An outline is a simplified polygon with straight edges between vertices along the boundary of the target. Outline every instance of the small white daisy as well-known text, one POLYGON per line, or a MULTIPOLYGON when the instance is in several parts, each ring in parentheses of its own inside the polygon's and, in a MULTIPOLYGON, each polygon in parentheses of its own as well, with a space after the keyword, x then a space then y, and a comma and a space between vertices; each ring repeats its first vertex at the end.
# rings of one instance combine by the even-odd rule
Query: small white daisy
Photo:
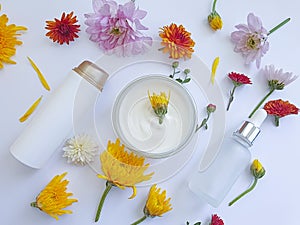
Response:
POLYGON ((77 164, 84 165, 90 162, 92 162, 99 149, 98 145, 89 135, 85 134, 79 134, 81 135, 76 135, 73 137, 67 140, 63 149, 64 152, 63 157, 66 157, 68 163, 72 163, 77 164))

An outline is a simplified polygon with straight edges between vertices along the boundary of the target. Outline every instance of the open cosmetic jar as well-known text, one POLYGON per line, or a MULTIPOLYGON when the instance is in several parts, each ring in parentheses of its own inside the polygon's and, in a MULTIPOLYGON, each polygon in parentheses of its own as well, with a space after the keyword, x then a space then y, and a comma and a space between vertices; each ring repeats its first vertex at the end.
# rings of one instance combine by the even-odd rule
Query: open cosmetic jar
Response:
POLYGON ((172 79, 163 75, 147 75, 136 79, 132 81, 120 91, 114 103, 112 114, 113 128, 116 135, 127 148, 137 154, 149 158, 163 158, 171 156, 185 148, 192 138, 195 132, 197 121, 197 112, 195 103, 192 97, 188 91, 183 85, 172 79), (159 96, 163 91, 167 97, 170 95, 167 111, 162 123, 159 123, 159 119, 152 106, 149 97, 154 93, 159 96))

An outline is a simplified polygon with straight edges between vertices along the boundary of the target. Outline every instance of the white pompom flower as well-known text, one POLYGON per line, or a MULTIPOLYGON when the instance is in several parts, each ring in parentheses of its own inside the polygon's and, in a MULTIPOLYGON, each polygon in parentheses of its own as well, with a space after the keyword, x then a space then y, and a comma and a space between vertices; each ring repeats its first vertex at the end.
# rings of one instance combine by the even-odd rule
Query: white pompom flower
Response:
POLYGON ((76 135, 73 137, 67 140, 64 147, 63 148, 64 153, 63 156, 67 158, 67 162, 70 163, 76 164, 85 165, 88 163, 93 161, 99 149, 99 147, 97 143, 93 140, 93 138, 86 134, 79 134, 81 135, 76 135))

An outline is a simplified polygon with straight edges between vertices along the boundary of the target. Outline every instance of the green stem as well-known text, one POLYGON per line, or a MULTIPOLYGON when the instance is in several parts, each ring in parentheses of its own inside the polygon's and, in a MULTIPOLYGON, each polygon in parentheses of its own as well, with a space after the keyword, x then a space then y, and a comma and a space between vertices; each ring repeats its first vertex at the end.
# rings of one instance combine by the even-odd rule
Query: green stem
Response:
POLYGON ((268 34, 269 35, 284 25, 288 22, 289 22, 291 18, 288 18, 286 19, 276 26, 269 31, 268 34))
POLYGON ((107 181, 106 183, 106 187, 103 193, 100 201, 98 207, 96 214, 95 221, 96 223, 99 220, 101 211, 105 200, 107 196, 107 195, 111 189, 113 185, 111 185, 113 184, 107 181))
POLYGON ((36 208, 38 208, 37 202, 33 202, 29 205, 36 208))
POLYGON ((131 224, 132 225, 136 225, 144 221, 147 217, 145 214, 143 217, 142 217, 138 220, 131 224))
POLYGON ((203 119, 200 125, 197 125, 196 128, 195 133, 201 128, 204 126, 208 127, 207 126, 207 122, 210 116, 210 113, 208 113, 206 118, 203 119))
POLYGON ((212 10, 212 12, 215 12, 216 4, 217 0, 214 0, 212 10))
POLYGON ((275 126, 278 127, 279 125, 279 121, 280 117, 279 116, 275 116, 275 126))
POLYGON ((227 111, 228 111, 232 102, 234 98, 234 93, 237 86, 234 86, 233 90, 230 92, 230 96, 229 101, 227 107, 227 111))
POLYGON ((258 104, 253 110, 248 117, 249 118, 251 118, 253 115, 264 102, 275 90, 273 87, 269 92, 258 104))
POLYGON ((248 193, 253 190, 257 183, 258 179, 256 178, 255 178, 253 183, 249 188, 234 199, 227 205, 231 206, 232 205, 237 201, 248 193))

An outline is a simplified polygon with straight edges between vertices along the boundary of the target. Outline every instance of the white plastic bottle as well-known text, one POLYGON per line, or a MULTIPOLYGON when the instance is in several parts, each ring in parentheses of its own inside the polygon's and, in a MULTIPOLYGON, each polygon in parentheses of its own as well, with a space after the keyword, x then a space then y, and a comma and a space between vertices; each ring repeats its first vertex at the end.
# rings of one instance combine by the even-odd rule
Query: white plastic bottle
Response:
POLYGON ((243 170, 248 166, 251 159, 251 154, 249 149, 253 144, 253 142, 260 133, 260 127, 267 115, 266 111, 263 109, 259 109, 249 120, 245 121, 240 128, 228 137, 225 137, 220 150, 217 156, 210 166, 205 170, 201 172, 198 171, 194 174, 193 174, 189 183, 189 187, 193 192, 212 206, 217 207, 223 200, 243 170))
MULTIPOLYGON (((85 82, 89 84, 89 88, 96 92, 102 91, 103 86, 108 77, 108 74, 92 62, 87 61, 83 61, 80 65, 69 72, 65 79, 47 98, 45 102, 42 102, 39 108, 22 132, 12 145, 10 149, 11 154, 22 163, 33 168, 41 168, 49 159, 71 131, 73 123, 73 110, 74 102, 78 88, 81 82, 85 82)), ((80 114, 83 114, 86 109, 82 106, 80 114)))

